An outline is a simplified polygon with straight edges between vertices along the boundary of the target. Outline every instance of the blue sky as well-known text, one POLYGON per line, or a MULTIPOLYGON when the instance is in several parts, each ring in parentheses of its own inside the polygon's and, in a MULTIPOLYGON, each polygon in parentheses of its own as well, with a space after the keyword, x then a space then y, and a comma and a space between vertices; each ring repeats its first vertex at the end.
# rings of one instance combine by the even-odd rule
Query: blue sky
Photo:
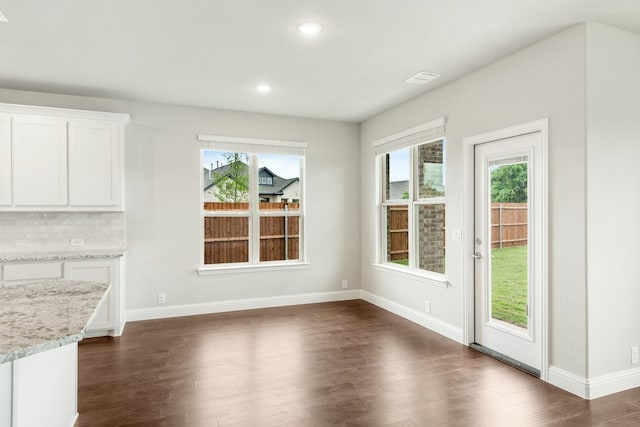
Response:
POLYGON ((408 148, 394 151, 390 152, 390 164, 389 168, 390 178, 390 182, 401 181, 409 180, 409 167, 410 165, 409 161, 410 149, 408 148))
MULTIPOLYGON (((390 182, 403 181, 409 180, 410 166, 410 148, 406 148, 390 152, 390 182)), ((446 161, 443 161, 442 170, 443 170, 442 183, 445 184, 445 179, 446 161)), ((444 140, 442 144, 445 144, 444 140)), ((446 156, 446 150, 444 155, 446 156)))

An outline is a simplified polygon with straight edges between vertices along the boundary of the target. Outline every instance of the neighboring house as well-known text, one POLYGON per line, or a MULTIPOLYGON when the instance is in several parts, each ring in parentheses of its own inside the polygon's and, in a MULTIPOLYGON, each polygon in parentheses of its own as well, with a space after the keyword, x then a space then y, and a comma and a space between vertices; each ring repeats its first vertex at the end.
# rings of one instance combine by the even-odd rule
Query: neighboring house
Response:
POLYGON ((266 167, 259 168, 259 193, 260 201, 267 202, 279 202, 283 201, 292 202, 298 202, 300 197, 300 185, 299 178, 289 178, 289 179, 280 177, 266 167))
MULTIPOLYGON (((266 167, 259 168, 259 193, 260 201, 265 202, 283 202, 281 201, 295 202, 299 201, 300 195, 300 185, 299 178, 283 178, 277 175, 266 167)), ((219 177, 224 176, 230 179, 230 164, 216 167, 212 170, 203 167, 204 199, 205 202, 215 202, 220 201, 216 195, 216 187, 215 182, 219 177)), ((245 170, 247 165, 243 163, 245 170)))

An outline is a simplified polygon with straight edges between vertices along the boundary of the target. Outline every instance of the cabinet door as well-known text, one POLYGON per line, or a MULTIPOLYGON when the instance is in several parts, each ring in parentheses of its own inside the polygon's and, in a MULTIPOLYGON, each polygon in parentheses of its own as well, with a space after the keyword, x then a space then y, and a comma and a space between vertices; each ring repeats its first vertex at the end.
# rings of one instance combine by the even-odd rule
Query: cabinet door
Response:
POLYGON ((12 134, 14 205, 19 206, 62 206, 67 205, 67 146, 66 121, 62 119, 34 116, 14 116, 12 134))
POLYGON ((119 297, 118 280, 117 261, 110 259, 98 261, 76 261, 64 263, 64 278, 70 280, 93 281, 111 284, 111 288, 106 300, 104 300, 88 330, 93 336, 100 335, 107 335, 106 331, 112 331, 116 329, 116 305, 119 297))
POLYGON ((8 206, 12 204, 11 197, 11 125, 10 116, 6 115, 0 115, 0 206, 8 206))
POLYGON ((81 120, 70 120, 69 126, 69 201, 71 206, 116 206, 121 204, 121 150, 120 125, 108 122, 81 120))

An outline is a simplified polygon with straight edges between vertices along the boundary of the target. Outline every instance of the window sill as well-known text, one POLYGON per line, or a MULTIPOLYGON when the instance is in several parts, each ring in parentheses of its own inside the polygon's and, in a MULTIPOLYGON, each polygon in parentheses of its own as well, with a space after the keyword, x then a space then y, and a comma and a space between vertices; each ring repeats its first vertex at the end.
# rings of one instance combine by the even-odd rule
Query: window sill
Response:
POLYGON ((446 276, 438 273, 414 270, 412 269, 394 266, 395 265, 374 263, 372 265, 376 270, 419 281, 435 286, 445 288, 449 287, 449 282, 446 276))
POLYGON ((310 265, 306 262, 297 262, 293 263, 273 263, 254 265, 245 264, 229 266, 230 265, 222 266, 201 266, 197 268, 198 275, 214 275, 236 273, 246 273, 270 271, 289 270, 306 269, 310 265))

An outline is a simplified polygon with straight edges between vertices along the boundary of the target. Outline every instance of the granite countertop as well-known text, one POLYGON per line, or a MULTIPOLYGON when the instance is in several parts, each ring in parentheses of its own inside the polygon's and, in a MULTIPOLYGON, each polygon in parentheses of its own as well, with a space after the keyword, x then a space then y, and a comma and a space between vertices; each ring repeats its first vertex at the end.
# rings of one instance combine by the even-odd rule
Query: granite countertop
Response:
POLYGON ((0 288, 0 364, 81 340, 84 336, 87 326, 96 314, 96 309, 107 294, 111 285, 96 282, 61 280, 50 280, 0 288))
POLYGON ((0 253, 0 262, 42 261, 54 260, 77 259, 106 258, 110 258, 122 256, 126 249, 112 249, 110 250, 85 250, 63 251, 39 252, 26 252, 22 253, 18 252, 0 253))

